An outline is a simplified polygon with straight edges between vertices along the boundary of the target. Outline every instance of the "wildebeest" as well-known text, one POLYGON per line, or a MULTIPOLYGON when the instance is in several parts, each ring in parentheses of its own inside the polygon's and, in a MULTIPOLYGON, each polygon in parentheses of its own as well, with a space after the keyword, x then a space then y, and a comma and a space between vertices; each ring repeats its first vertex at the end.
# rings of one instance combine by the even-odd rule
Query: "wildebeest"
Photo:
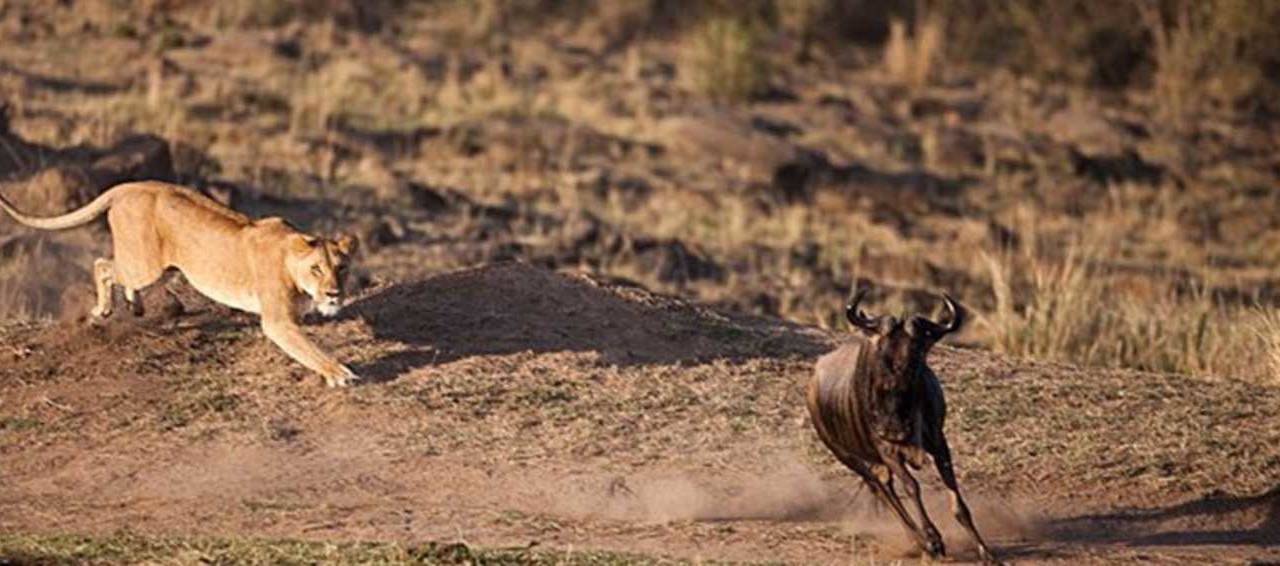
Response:
POLYGON ((946 294, 943 299, 949 315, 945 322, 935 322, 917 314, 904 321, 888 315, 870 318, 858 308, 867 291, 859 290, 846 306, 846 319, 865 336, 846 344, 819 359, 807 392, 807 406, 819 437, 840 461, 857 474, 878 498, 889 506, 925 553, 936 558, 945 554, 942 538, 924 510, 919 486, 906 467, 920 470, 931 456, 945 486, 950 491, 955 517, 973 538, 984 561, 997 562, 974 526, 969 509, 960 494, 943 428, 946 410, 942 387, 936 374, 926 365, 926 356, 938 339, 961 328, 967 312, 946 294), (893 486, 895 476, 912 499, 922 524, 919 528, 904 507, 893 486))

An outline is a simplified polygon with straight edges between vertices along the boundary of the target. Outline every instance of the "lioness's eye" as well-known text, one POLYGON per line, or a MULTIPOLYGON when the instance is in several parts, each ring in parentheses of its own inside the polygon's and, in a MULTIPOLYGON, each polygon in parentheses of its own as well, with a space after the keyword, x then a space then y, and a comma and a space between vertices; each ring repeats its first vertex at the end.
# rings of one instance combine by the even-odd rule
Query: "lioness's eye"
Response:
POLYGON ((313 274, 318 276, 322 275, 322 271, 320 267, 321 266, 316 265, 314 266, 313 266, 311 270, 313 274))

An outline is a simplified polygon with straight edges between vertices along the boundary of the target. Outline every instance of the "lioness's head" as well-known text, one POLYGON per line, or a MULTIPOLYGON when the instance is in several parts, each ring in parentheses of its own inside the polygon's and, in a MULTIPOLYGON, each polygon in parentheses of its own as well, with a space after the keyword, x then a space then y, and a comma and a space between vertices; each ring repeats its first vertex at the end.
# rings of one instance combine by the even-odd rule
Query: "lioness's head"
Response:
POLYGON ((331 239, 298 235, 290 244, 286 263, 297 287, 311 297, 317 311, 326 316, 335 316, 340 311, 345 296, 347 273, 354 254, 358 247, 358 241, 354 236, 346 235, 331 239))

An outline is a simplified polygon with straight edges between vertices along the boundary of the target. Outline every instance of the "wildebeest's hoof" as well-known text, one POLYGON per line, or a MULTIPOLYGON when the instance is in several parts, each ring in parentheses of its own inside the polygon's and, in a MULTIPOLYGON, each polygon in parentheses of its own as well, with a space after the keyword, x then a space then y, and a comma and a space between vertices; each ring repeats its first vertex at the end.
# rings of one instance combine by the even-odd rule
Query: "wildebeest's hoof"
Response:
POLYGON ((939 536, 927 542, 924 549, 927 555, 935 559, 939 559, 945 557, 945 547, 939 536))

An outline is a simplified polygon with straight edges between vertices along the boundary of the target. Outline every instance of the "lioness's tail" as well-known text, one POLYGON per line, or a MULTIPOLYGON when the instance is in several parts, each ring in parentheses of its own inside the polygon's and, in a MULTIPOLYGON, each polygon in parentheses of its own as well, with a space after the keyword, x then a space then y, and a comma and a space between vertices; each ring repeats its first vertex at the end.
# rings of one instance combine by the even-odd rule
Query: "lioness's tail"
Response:
POLYGON ((76 210, 59 216, 46 218, 29 216, 17 210, 7 199, 0 195, 0 207, 11 216, 20 223, 29 227, 48 230, 61 230, 80 226, 90 222, 105 212, 109 208, 123 186, 118 186, 103 193, 88 204, 76 210))

